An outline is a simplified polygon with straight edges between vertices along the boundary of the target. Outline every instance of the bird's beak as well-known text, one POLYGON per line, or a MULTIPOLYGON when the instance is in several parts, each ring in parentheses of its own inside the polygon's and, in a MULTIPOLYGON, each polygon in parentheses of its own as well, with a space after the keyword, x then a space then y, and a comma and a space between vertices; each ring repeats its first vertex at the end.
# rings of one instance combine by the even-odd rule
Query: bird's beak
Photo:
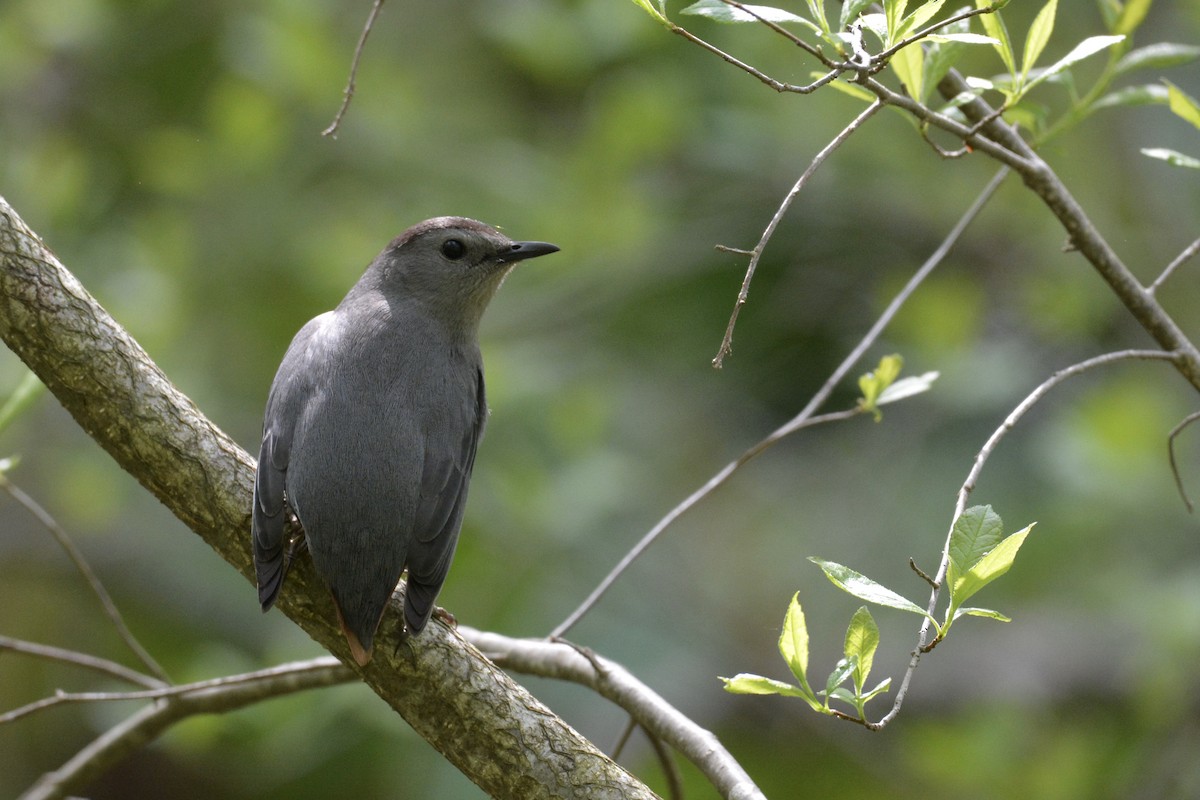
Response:
POLYGON ((559 251, 559 247, 550 243, 534 241, 513 242, 509 248, 502 250, 497 257, 501 263, 511 263, 548 254, 559 251))

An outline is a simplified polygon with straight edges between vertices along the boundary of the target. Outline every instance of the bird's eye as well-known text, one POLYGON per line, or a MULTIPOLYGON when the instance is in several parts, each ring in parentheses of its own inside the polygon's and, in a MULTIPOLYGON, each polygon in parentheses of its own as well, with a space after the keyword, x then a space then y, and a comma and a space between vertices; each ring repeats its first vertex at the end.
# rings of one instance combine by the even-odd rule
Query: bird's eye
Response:
POLYGON ((444 256, 451 260, 457 260, 463 257, 466 252, 466 247, 460 240, 454 239, 449 239, 442 244, 441 251, 444 256))

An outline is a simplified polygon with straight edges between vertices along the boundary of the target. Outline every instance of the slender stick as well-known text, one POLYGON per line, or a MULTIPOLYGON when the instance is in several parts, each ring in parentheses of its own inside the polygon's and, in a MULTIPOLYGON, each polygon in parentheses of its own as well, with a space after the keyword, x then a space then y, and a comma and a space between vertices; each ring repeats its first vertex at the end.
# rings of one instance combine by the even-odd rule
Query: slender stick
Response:
MULTIPOLYGON (((951 524, 945 542, 939 567, 934 577, 927 614, 934 615, 949 565, 950 538, 954 525, 965 509, 967 500, 974 488, 985 463, 1005 435, 1012 430, 1024 415, 1053 388, 1063 381, 1094 368, 1124 360, 1139 359, 1177 361, 1179 354, 1158 350, 1127 350, 1100 355, 1057 371, 1038 386, 1018 404, 989 438, 976 456, 972 468, 959 490, 951 524)), ((910 660, 896 695, 892 709, 877 722, 865 724, 872 730, 882 729, 898 715, 921 657, 932 646, 928 637, 932 622, 926 617, 920 628, 917 645, 912 652, 910 660)))
POLYGON ((659 521, 621 560, 582 603, 551 632, 550 638, 561 637, 593 607, 623 572, 680 516, 726 482, 734 472, 781 439, 805 427, 821 423, 850 418, 860 412, 856 409, 815 417, 811 416, 875 341, 915 290, 946 256, 970 223, 975 219, 1009 171, 1001 168, 939 246, 895 297, 856 347, 843 361, 800 413, 728 464, 659 521))
POLYGON ((344 116, 347 111, 355 91, 357 73, 361 57, 368 37, 380 12, 384 0, 374 0, 374 2, 355 49, 347 85, 344 91, 343 100, 332 123, 320 133, 324 136, 336 139, 338 130, 344 116))
POLYGON ((800 192, 822 163, 874 114, 883 107, 882 101, 877 100, 861 113, 836 136, 818 153, 793 186, 769 222, 755 247, 751 251, 750 261, 740 290, 719 349, 712 362, 715 368, 721 369, 725 356, 731 353, 733 332, 741 309, 747 301, 750 285, 765 247, 773 235, 779 223, 800 192))
POLYGON ((24 507, 48 530, 63 549, 99 600, 103 609, 119 636, 150 672, 166 683, 171 682, 165 671, 140 643, 126 625, 113 600, 80 551, 57 521, 30 496, 0 473, 0 487, 24 507))

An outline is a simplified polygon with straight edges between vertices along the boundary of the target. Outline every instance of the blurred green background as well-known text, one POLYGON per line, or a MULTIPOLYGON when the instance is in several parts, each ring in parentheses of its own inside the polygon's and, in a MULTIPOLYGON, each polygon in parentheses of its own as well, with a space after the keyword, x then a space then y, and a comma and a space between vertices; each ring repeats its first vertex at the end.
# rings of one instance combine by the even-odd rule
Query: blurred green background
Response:
MULTIPOLYGON (((518 636, 542 636, 569 613, 646 529, 729 460, 797 412, 995 171, 983 156, 942 161, 898 114, 883 113, 831 158, 793 208, 767 251, 723 371, 710 367, 745 266, 714 244, 750 247, 807 162, 862 106, 837 92, 782 97, 656 25, 630 1, 388 2, 362 58, 356 96, 336 141, 318 136, 336 111, 368 1, 5 0, 0 1, 0 192, 201 409, 254 452, 267 389, 290 336, 310 317, 333 306, 386 241, 414 222, 442 213, 473 216, 564 251, 516 270, 492 306, 482 330, 493 416, 480 452, 458 559, 440 601, 465 624, 518 636)), ((746 671, 786 678, 774 646, 789 596, 798 590, 808 614, 818 683, 837 658, 854 600, 834 589, 805 556, 843 561, 924 603, 906 559, 934 568, 958 489, 980 445, 1016 403, 1052 371, 1101 351, 1150 345, 1030 194, 1012 180, 854 374, 899 351, 911 372, 942 371, 934 391, 848 424, 799 434, 751 464, 658 542, 570 636, 623 664, 724 741, 770 797, 1015 798, 1188 797, 1200 795, 1200 533, 1176 494, 1166 457, 1166 432, 1197 405, 1196 393, 1164 364, 1115 365, 1058 388, 997 451, 972 499, 996 507, 1010 530, 1039 522, 1011 573, 977 599, 1014 617, 1010 626, 972 619, 922 663, 902 717, 879 735, 813 715, 800 701, 728 696, 716 677, 746 671)), ((11 477, 56 515, 91 561, 142 640, 178 681, 209 678, 321 652, 279 613, 260 615, 253 589, 117 467, 48 396, 0 439, 0 454, 23 457, 11 477)), ((238 713, 190 720, 113 770, 89 797, 480 797, 480 793, 361 685, 272 700, 238 713)), ((1198 233, 1198 175, 1141 157, 1140 146, 1200 153, 1196 132, 1160 105, 1100 114, 1044 151, 1120 254, 1147 281, 1198 233)), ((132 662, 51 537, 7 496, 0 496, 0 633, 132 662)), ((136 708, 126 704, 55 709, 0 728, 0 796, 12 796, 136 708)), ((0 711, 64 689, 120 689, 81 672, 12 655, 0 659, 0 711)), ((813 65, 767 31, 679 18, 696 31, 788 81, 805 81, 813 65)), ((620 712, 578 687, 520 678, 586 735, 608 748, 625 725, 620 712)), ((1193 3, 1157 3, 1137 41, 1200 41, 1200 14, 1193 3)), ((900 675, 917 633, 913 618, 883 609, 875 676, 900 675)), ((1103 29, 1095 3, 1062 4, 1048 59, 1103 29)), ((1194 264, 1164 287, 1162 300, 1195 337, 1200 295, 1194 264)), ((1200 432, 1183 436, 1180 462, 1193 495, 1200 495, 1200 432)), ((650 748, 635 736, 622 761, 662 790, 650 748)), ((1020 2, 1005 11, 1018 41, 1040 3, 1020 2)), ((23 367, 0 352, 0 397, 18 384, 23 367)), ((1168 77, 1200 96, 1195 64, 1168 77)), ((1001 69, 982 47, 971 62, 980 75, 1001 69)), ((689 798, 711 794, 688 766, 689 798)), ((830 408, 853 404, 857 392, 845 385, 830 408)), ((1039 100, 1061 106, 1062 87, 1046 87, 1039 100)))

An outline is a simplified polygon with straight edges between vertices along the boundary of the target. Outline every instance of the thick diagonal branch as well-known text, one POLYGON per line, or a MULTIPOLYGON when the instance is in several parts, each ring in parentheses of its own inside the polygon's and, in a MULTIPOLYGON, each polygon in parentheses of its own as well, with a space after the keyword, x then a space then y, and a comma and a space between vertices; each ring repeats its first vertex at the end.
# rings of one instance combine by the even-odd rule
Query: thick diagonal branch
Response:
MULTIPOLYGON (((34 371, 84 429, 108 453, 247 579, 252 575, 248 528, 254 460, 180 393, 131 336, 111 318, 0 197, 0 337, 34 371)), ((440 624, 430 626, 406 648, 381 647, 361 678, 451 762, 493 797, 650 798, 653 793, 603 754, 452 631, 440 624)), ((345 661, 349 660, 327 593, 307 561, 299 562, 277 606, 313 638, 345 661)), ((247 613, 256 613, 253 590, 247 589, 247 613)))

